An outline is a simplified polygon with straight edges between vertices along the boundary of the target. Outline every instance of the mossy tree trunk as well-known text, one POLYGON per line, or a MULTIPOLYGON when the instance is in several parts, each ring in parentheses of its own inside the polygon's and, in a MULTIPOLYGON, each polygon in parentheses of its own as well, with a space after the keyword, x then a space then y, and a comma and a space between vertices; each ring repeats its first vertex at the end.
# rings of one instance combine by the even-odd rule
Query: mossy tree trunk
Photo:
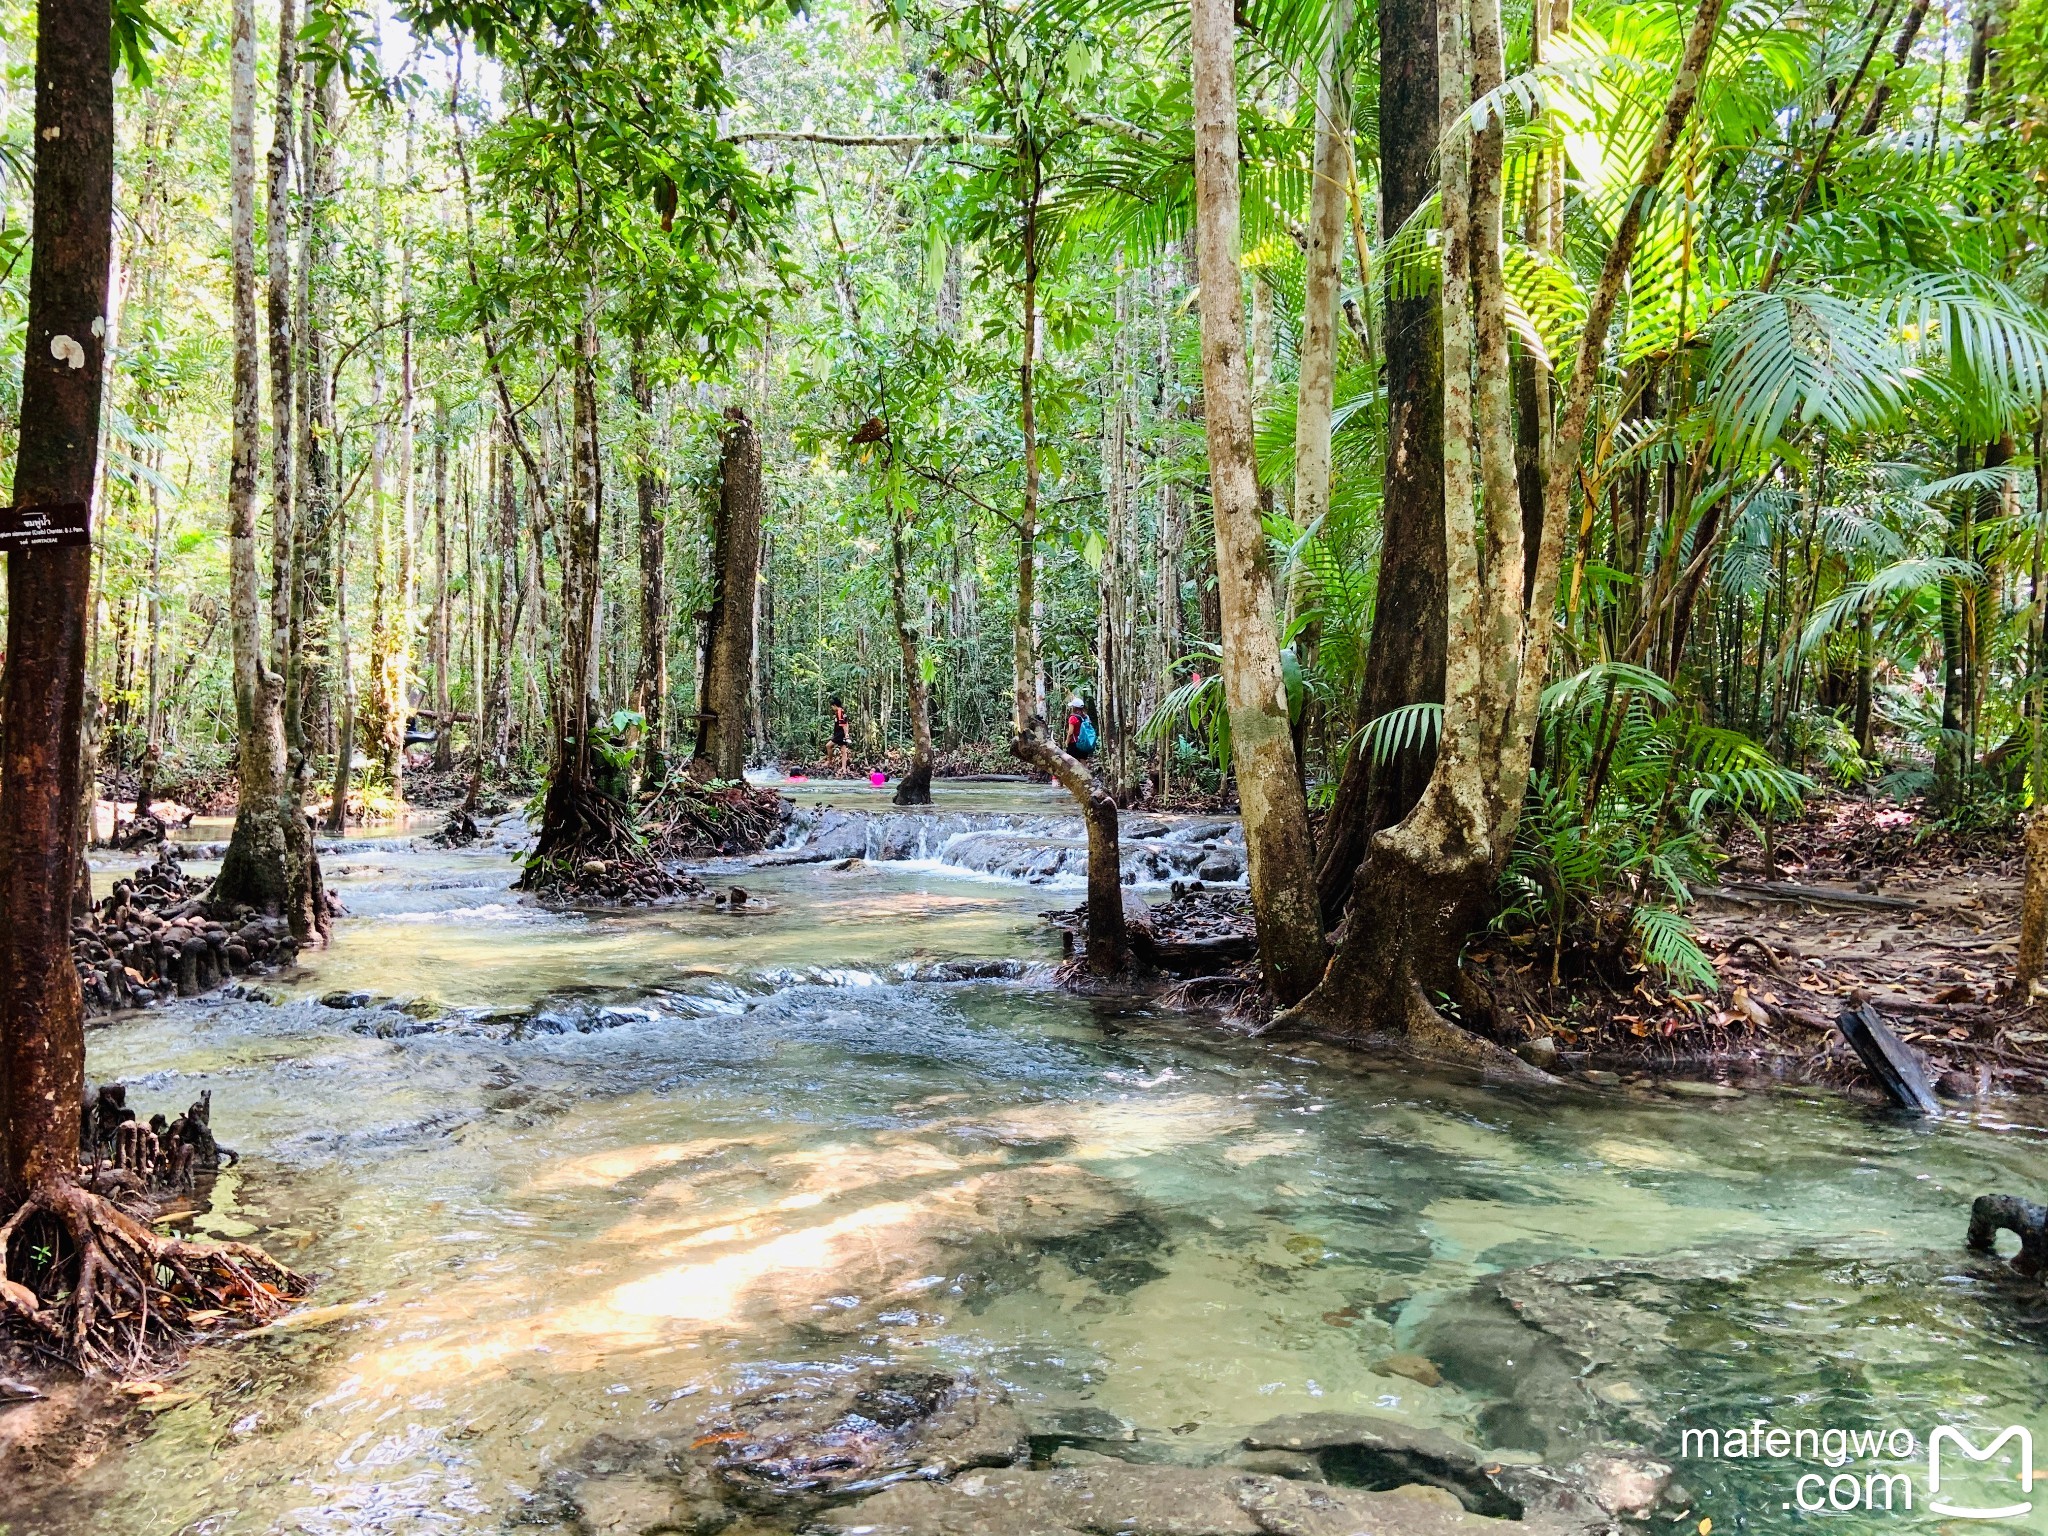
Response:
POLYGON ((1444 720, 1435 765, 1419 802, 1400 823, 1372 837, 1329 970, 1317 990, 1275 1024, 1354 1041, 1393 1038, 1420 1054, 1522 1077, 1534 1072, 1506 1050, 1451 1021, 1443 1004, 1468 1002, 1459 963, 1465 939, 1492 908, 1499 875, 1511 848, 1530 769, 1538 702, 1546 673, 1568 495, 1600 373, 1604 343, 1644 218, 1693 103, 1720 18, 1722 0, 1700 0, 1672 88, 1593 291, 1554 440, 1533 583, 1529 582, 1513 444, 1502 249, 1502 128, 1497 114, 1475 134, 1469 105, 1501 84, 1504 66, 1499 0, 1438 0, 1444 346, 1444 491, 1448 609, 1444 720))

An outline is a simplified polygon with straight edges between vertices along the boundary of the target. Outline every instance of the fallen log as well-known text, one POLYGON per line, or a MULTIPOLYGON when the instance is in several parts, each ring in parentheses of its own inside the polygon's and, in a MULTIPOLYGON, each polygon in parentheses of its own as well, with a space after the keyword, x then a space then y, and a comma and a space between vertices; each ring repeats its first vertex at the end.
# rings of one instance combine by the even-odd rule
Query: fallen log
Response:
POLYGON ((1708 896, 1742 893, 1786 901, 1802 901, 1820 905, 1833 905, 1901 910, 1921 910, 1923 904, 1913 899, 1836 887, 1809 885, 1785 881, 1740 881, 1696 888, 1694 894, 1708 896))

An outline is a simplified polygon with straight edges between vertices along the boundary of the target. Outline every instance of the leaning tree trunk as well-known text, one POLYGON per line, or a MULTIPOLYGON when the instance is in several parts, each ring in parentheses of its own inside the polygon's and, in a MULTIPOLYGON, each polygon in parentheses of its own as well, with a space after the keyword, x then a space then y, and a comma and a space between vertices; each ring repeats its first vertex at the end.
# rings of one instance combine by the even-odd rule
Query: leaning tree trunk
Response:
MULTIPOLYGON (((256 495, 260 449, 259 354, 253 238, 256 171, 253 141, 256 100, 253 0, 237 0, 231 44, 230 201, 233 351, 232 441, 227 502, 230 557, 230 620, 238 751, 238 803, 233 833, 208 900, 219 908, 241 905, 288 918, 295 938, 303 943, 324 938, 328 923, 311 836, 288 763, 284 722, 284 675, 264 661, 256 549, 256 495)), ((290 484, 289 449, 290 394, 288 382, 280 392, 278 456, 286 461, 276 472, 274 486, 290 484)), ((289 509, 281 504, 273 514, 289 522, 289 509)), ((281 229, 273 245, 286 243, 281 229)))
POLYGON ((890 510, 892 610, 908 693, 913 742, 910 770, 901 778, 892 800, 897 805, 930 805, 934 756, 929 703, 929 689, 923 674, 919 635, 912 621, 908 603, 907 562, 903 518, 894 504, 892 492, 890 510))
POLYGON ((713 587, 692 776, 703 780, 736 780, 743 777, 750 731, 749 702, 752 680, 753 619, 763 513, 760 440, 743 407, 726 407, 720 466, 720 494, 715 517, 713 587))
MULTIPOLYGON (((1401 706, 1443 700, 1446 622, 1443 450, 1442 324, 1438 291, 1408 292, 1388 281, 1383 332, 1388 428, 1383 485, 1381 560, 1358 712, 1361 725, 1401 706)), ((1379 117, 1381 228, 1391 235, 1435 191, 1434 161, 1438 135, 1437 0, 1379 6, 1379 117)), ((1434 746, 1425 742, 1378 760, 1366 750, 1351 753, 1321 832, 1317 880, 1324 920, 1334 926, 1342 916, 1371 834, 1400 820, 1418 799, 1433 764, 1434 746)))
MULTIPOLYGON (((84 1059, 82 994, 70 951, 70 898, 82 850, 75 843, 85 679, 90 548, 81 545, 9 552, 6 668, 0 728, 0 991, 0 1199, 11 1209, 38 1189, 66 1181, 76 1170, 84 1059)), ((103 379, 103 344, 112 229, 113 117, 111 10, 106 0, 39 0, 36 62, 34 219, 14 501, 20 507, 90 503, 96 478, 103 379)))
POLYGON ((1041 703, 1036 608, 1036 550, 1041 474, 1036 408, 1038 229, 1042 167, 1034 151, 1027 151, 1030 182, 1024 201, 1022 351, 1019 378, 1024 481, 1018 528, 1018 577, 1012 639, 1013 681, 1013 756, 1053 778, 1073 796, 1082 812, 1088 844, 1086 963, 1090 973, 1104 977, 1122 975, 1130 966, 1129 938, 1123 911, 1118 804, 1086 766, 1049 739, 1041 703))
POLYGON ((1193 99, 1204 401, 1222 612, 1222 667, 1249 867, 1249 880, 1266 983, 1283 1004, 1297 1002, 1315 986, 1325 959, 1324 933, 1311 868, 1312 850, 1281 665, 1272 584, 1262 525, 1254 452, 1252 397, 1244 353, 1241 284, 1235 30, 1231 0, 1192 0, 1193 99))
POLYGON ((640 446, 636 483, 638 506, 638 553, 641 588, 638 667, 633 695, 636 707, 645 719, 645 777, 658 785, 668 774, 667 700, 669 691, 666 574, 666 517, 668 484, 655 451, 652 383, 644 369, 636 343, 629 381, 646 440, 640 446))

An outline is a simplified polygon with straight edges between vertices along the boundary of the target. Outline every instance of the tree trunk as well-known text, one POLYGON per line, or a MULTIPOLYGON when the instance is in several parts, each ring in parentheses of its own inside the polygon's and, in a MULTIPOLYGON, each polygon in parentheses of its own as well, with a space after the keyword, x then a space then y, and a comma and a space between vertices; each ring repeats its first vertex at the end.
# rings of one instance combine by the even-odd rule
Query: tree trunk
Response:
POLYGON ((541 826, 525 879, 533 882, 552 860, 613 851, 616 824, 600 804, 604 797, 594 772, 590 738, 597 716, 595 688, 600 598, 603 504, 596 390, 599 342, 594 311, 586 312, 583 334, 571 381, 573 419, 570 446, 571 493, 561 511, 557 540, 561 598, 560 611, 561 648, 553 704, 554 745, 541 826))
POLYGON ((1034 148, 1027 148, 1022 243, 1023 299, 1019 421, 1023 450, 1023 493, 1018 524, 1018 583, 1012 630, 1013 687, 1012 754, 1062 784, 1081 808, 1088 839, 1086 963, 1090 973, 1102 977, 1122 975, 1130 966, 1129 940, 1123 913, 1118 805, 1083 764, 1049 739, 1044 717, 1038 648, 1036 562, 1041 466, 1037 421, 1036 380, 1038 330, 1039 228, 1043 166, 1034 148))
MULTIPOLYGON (((70 951, 70 899, 81 857, 76 838, 91 550, 82 544, 8 554, 7 650, 0 727, 0 1078, 0 1200, 10 1207, 69 1178, 76 1169, 84 1057, 82 998, 70 951)), ((14 496, 17 507, 90 502, 96 483, 104 368, 103 346, 111 245, 114 137, 111 12, 105 0, 39 0, 35 82, 34 218, 14 496)))
POLYGON ((1238 129, 1233 13, 1230 0, 1192 0, 1192 44, 1205 431, 1208 445, 1222 612, 1222 667, 1265 983, 1283 1003, 1297 1002, 1316 984, 1327 952, 1312 873, 1307 814, 1290 727, 1254 459, 1252 399, 1244 352, 1239 230, 1238 129))
MULTIPOLYGON (((390 650, 389 713, 385 724, 389 782, 393 799, 403 806, 404 742, 409 722, 414 677, 413 650, 416 610, 417 498, 416 494, 417 406, 415 382, 415 341, 412 307, 410 230, 401 212, 400 285, 401 332, 399 450, 399 502, 398 543, 390 650)), ((406 189, 409 197, 412 180, 412 130, 408 120, 406 144, 406 189)))
MULTIPOLYGON (((231 38, 230 206, 233 350, 232 444, 227 503, 230 556, 230 621, 238 747, 238 802, 232 837, 208 899, 217 908, 243 905, 286 918, 301 943, 323 939, 328 921, 311 836, 288 763, 283 714, 284 676, 264 661, 256 548, 256 494, 260 453, 259 350, 253 241, 256 173, 253 140, 256 105, 254 0, 235 0, 231 38)), ((286 460, 273 479, 289 491, 289 384, 272 398, 280 405, 277 456, 286 460)), ((289 523, 289 511, 281 505, 274 513, 289 523)))
POLYGON ((437 393, 435 406, 433 511, 436 583, 430 642, 435 724, 434 769, 445 773, 454 767, 451 672, 452 626, 450 539, 448 524, 449 452, 449 425, 445 402, 437 393))
POLYGON ((2015 973, 2021 1003, 2032 1000, 2034 985, 2048 969, 2048 802, 2038 805, 2028 820, 2024 837, 2025 852, 2021 923, 2015 973))
MULTIPOLYGON (((331 231, 328 217, 339 187, 335 147, 338 85, 331 79, 318 84, 307 78, 300 140, 307 184, 295 305, 302 319, 304 358, 296 393, 302 430, 303 496, 294 531, 293 653, 287 679, 286 731, 288 740, 300 755, 299 777, 309 778, 312 746, 307 737, 307 708, 326 708, 331 651, 328 612, 337 596, 331 555, 339 539, 335 527, 337 483, 335 416, 329 353, 329 322, 334 296, 329 276, 331 231)), ((344 735, 353 723, 344 719, 340 729, 344 735)))
MULTIPOLYGON (((1383 487, 1383 530, 1376 604, 1356 717, 1361 725, 1404 705, 1443 700, 1446 620, 1443 454, 1443 374, 1440 301, 1437 291, 1404 295, 1388 284, 1383 342, 1389 428, 1383 487)), ((1379 6, 1380 56, 1379 133, 1382 230, 1394 232, 1435 189, 1438 95, 1436 0, 1379 6)), ((1375 765, 1371 752, 1352 752, 1321 834, 1317 881, 1323 920, 1334 926, 1341 919, 1371 834, 1400 820, 1414 806, 1431 771, 1436 748, 1427 743, 1375 765)))
POLYGON ((909 710, 913 741, 911 764, 892 797, 896 805, 927 805, 932 802, 931 784, 934 762, 928 688, 921 665, 920 638, 909 611, 904 518, 895 505, 893 491, 890 498, 891 578, 892 610, 909 697, 909 710))
POLYGON ((1354 0, 1335 0, 1329 15, 1330 36, 1318 89, 1315 145, 1304 284, 1304 309, 1298 351, 1297 411, 1292 514, 1295 523, 1310 529, 1329 512, 1332 479, 1331 448, 1340 275, 1351 175, 1352 133, 1352 92, 1347 50, 1354 0))
POLYGON ((1444 487, 1448 638, 1442 745, 1422 798, 1401 824, 1374 835, 1328 972, 1313 996, 1275 1023, 1356 1040, 1392 1036, 1421 1053, 1520 1077, 1533 1071, 1502 1048, 1445 1020, 1435 1000, 1468 992, 1458 964, 1466 937, 1490 909, 1520 814, 1551 639, 1567 499, 1599 377, 1602 350, 1639 236, 1644 209, 1660 182, 1691 108, 1720 17, 1722 0, 1701 0, 1671 92, 1592 292, 1555 438, 1534 586, 1526 602, 1521 517, 1507 404, 1510 389, 1502 266, 1502 128, 1497 114, 1475 135, 1469 103, 1500 85, 1504 67, 1499 0, 1441 0, 1438 17, 1444 340, 1444 487))
POLYGON ((338 694, 335 722, 335 761, 327 829, 337 835, 346 829, 347 803, 354 760, 357 701, 347 611, 348 508, 344 504, 337 507, 334 519, 333 593, 335 637, 334 655, 338 694))
POLYGON ((272 146, 269 151, 266 196, 267 314, 272 426, 271 670, 280 678, 288 678, 295 648, 292 634, 293 614, 295 495, 295 433, 296 400, 290 228, 291 171, 297 77, 296 0, 279 0, 279 29, 272 146))
POLYGON ((658 462, 654 433, 652 384, 642 365, 636 343, 631 366, 630 385, 646 439, 641 445, 636 480, 638 503, 638 554, 641 595, 637 676, 633 693, 634 705, 645 718, 645 759, 647 779, 657 784, 667 778, 668 737, 666 707, 669 689, 667 646, 668 616, 666 585, 666 516, 669 483, 658 462))
POLYGON ((748 704, 752 678, 753 617, 763 510, 760 439, 744 409, 736 405, 726 408, 720 465, 720 491, 714 526, 713 588, 696 745, 691 772, 698 779, 735 780, 743 778, 750 730, 748 704))
POLYGON ((1115 298, 1116 323, 1101 452, 1101 474, 1105 504, 1103 553, 1098 583, 1097 676, 1094 716, 1098 731, 1098 774, 1118 803, 1129 803, 1142 790, 1134 740, 1140 723, 1136 621, 1138 553, 1133 523, 1130 435, 1133 417, 1126 336, 1129 323, 1130 283, 1119 278, 1115 298))
POLYGON ((508 771, 512 717, 511 689, 515 641, 524 605, 520 536, 521 520, 511 460, 502 426, 493 443, 492 459, 497 490, 499 519, 493 565, 495 628, 494 657, 479 744, 487 746, 492 772, 500 778, 508 771))

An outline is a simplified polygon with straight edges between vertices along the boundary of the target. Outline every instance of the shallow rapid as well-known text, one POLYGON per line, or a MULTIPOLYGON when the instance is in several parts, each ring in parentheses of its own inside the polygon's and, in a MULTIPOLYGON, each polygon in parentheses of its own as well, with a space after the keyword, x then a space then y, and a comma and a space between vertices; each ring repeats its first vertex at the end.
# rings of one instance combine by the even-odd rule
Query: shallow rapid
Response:
MULTIPOLYGON (((1698 1102, 1640 1089, 1527 1097, 1230 1036, 1213 1021, 1056 991, 1046 890, 924 861, 721 866, 746 905, 621 915, 547 914, 518 897, 506 846, 443 851, 406 836, 351 840, 326 866, 351 915, 271 1000, 192 1000, 105 1024, 89 1036, 89 1075, 124 1082, 147 1113, 213 1091, 215 1131, 242 1154, 193 1228, 260 1242, 319 1281, 309 1307, 242 1341, 203 1349, 146 1411, 148 1431, 63 1484, 0 1494, 8 1530, 117 1536, 578 1531, 578 1507, 560 1491, 602 1440, 689 1429, 731 1394, 798 1373, 880 1360, 976 1369, 1008 1387, 1044 1456, 1077 1451, 1149 1461, 1214 1462, 1264 1419, 1317 1410, 1387 1414, 1519 1460, 1559 1459, 1602 1439, 1677 1457, 1683 1429, 1765 1420, 1789 1426, 2026 1422, 2048 1399, 2048 1373, 2030 1293, 1960 1251, 1969 1199, 1989 1189, 2041 1192, 2043 1137, 1986 1114, 1915 1128, 1806 1090, 1698 1102)), ((1788 1465, 1693 1456, 1679 1463, 1694 1523, 1790 1530, 1788 1465)), ((973 809, 1043 812, 1042 792, 980 785, 973 809)), ((1835 1529, 1891 1529, 1888 1515, 1833 1515, 1835 1529)))

